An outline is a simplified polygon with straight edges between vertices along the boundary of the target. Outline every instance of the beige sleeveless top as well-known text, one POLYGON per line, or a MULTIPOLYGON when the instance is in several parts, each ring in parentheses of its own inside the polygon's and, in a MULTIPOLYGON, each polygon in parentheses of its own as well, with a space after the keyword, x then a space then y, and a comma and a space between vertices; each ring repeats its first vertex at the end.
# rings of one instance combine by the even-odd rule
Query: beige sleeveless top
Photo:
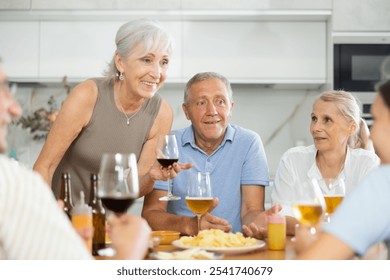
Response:
POLYGON ((103 153, 135 153, 138 160, 142 149, 142 148, 148 137, 150 130, 159 111, 163 99, 158 94, 154 95, 150 100, 145 100, 141 108, 127 125, 127 120, 123 112, 116 107, 114 99, 113 85, 113 81, 109 82, 102 79, 93 79, 97 85, 98 90, 98 94, 95 106, 89 124, 83 128, 78 136, 69 147, 53 175, 52 186, 56 199, 60 197, 60 180, 62 172, 69 172, 71 176, 72 194, 74 204, 79 199, 81 190, 84 190, 86 201, 89 202, 90 186, 90 173, 98 173, 101 157, 103 153))

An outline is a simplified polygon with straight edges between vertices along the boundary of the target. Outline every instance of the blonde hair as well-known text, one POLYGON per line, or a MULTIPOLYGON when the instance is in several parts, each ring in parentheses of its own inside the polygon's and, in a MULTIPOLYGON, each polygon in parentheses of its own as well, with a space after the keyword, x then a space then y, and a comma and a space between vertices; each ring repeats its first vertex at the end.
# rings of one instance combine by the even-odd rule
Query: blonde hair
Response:
POLYGON ((354 123, 356 127, 355 132, 349 137, 348 142, 348 146, 352 148, 360 148, 370 150, 372 149, 371 142, 369 138, 369 131, 368 127, 366 123, 361 117, 360 102, 349 92, 344 91, 340 90, 333 90, 321 93, 316 99, 315 103, 319 100, 326 102, 333 102, 339 110, 341 114, 349 124, 354 123))

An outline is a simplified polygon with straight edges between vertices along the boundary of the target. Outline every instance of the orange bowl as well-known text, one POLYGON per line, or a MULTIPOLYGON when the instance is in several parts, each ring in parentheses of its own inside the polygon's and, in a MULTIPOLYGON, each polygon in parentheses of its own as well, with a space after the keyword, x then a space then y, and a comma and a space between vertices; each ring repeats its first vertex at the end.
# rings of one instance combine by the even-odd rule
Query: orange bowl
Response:
POLYGON ((180 232, 176 231, 167 231, 164 230, 160 231, 152 231, 152 237, 158 237, 160 241, 159 242, 160 245, 169 245, 175 240, 179 239, 180 237, 180 232))

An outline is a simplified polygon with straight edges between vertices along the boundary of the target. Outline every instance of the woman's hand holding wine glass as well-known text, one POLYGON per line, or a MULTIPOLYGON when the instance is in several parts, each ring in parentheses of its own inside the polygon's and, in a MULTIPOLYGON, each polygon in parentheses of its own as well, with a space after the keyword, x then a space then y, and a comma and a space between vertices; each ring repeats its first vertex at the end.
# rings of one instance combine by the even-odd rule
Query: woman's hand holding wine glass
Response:
POLYGON ((156 152, 157 160, 163 168, 167 170, 168 174, 168 191, 167 195, 160 198, 160 200, 164 201, 177 200, 182 199, 179 197, 174 195, 172 189, 170 177, 170 172, 174 163, 178 162, 179 157, 179 153, 176 139, 176 135, 163 135, 165 136, 160 136, 158 140, 156 152))

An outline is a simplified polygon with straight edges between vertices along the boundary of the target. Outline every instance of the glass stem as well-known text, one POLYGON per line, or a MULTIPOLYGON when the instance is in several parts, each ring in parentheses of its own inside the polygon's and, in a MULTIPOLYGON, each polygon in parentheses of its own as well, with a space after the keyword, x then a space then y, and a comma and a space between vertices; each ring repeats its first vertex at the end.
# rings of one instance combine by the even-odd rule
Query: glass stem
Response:
POLYGON ((168 187, 168 192, 167 196, 169 197, 173 196, 172 191, 172 189, 170 177, 170 171, 168 171, 168 181, 167 179, 168 187))
POLYGON ((200 230, 200 223, 201 215, 197 215, 197 222, 198 226, 197 230, 198 228, 198 234, 200 230))
POLYGON ((316 235, 316 228, 314 227, 310 227, 310 232, 313 237, 316 235))

